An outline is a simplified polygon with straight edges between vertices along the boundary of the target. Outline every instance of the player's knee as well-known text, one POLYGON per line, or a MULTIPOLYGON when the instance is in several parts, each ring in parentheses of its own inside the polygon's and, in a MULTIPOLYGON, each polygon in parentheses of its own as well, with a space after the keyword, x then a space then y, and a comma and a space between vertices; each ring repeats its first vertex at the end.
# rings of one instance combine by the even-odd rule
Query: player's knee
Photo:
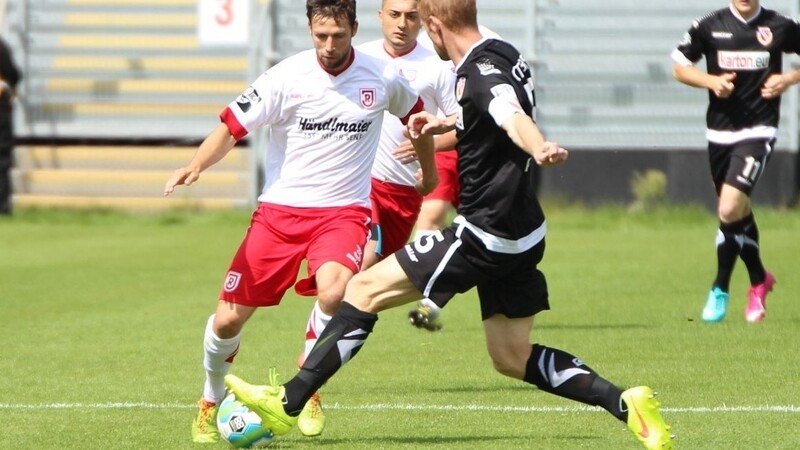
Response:
POLYGON ((376 280, 371 271, 365 271, 357 274, 351 279, 347 286, 345 297, 347 301, 357 308, 363 311, 373 312, 374 307, 373 302, 374 297, 370 294, 375 284, 376 280))
POLYGON ((520 370, 520 367, 511 360, 509 359, 498 359, 493 357, 492 362, 494 369, 501 374, 509 377, 517 379, 521 379, 524 375, 524 370, 520 370))
POLYGON ((490 356, 494 369, 500 373, 506 376, 517 379, 522 379, 524 375, 527 358, 523 355, 517 355, 513 352, 505 349, 501 350, 494 350, 490 349, 490 356))
POLYGON ((221 313, 218 311, 215 315, 213 323, 212 330, 217 337, 221 339, 229 339, 238 335, 241 331, 247 319, 246 318, 236 314, 232 310, 228 313, 221 313))
POLYGON ((718 206, 718 216, 721 221, 725 223, 730 223, 735 222, 743 218, 747 215, 747 206, 738 204, 734 202, 721 202, 718 206))
POLYGON ((335 314, 338 310, 341 304, 341 302, 344 296, 345 288, 345 284, 341 285, 331 286, 325 289, 318 289, 318 300, 321 310, 325 313, 331 315, 335 314))

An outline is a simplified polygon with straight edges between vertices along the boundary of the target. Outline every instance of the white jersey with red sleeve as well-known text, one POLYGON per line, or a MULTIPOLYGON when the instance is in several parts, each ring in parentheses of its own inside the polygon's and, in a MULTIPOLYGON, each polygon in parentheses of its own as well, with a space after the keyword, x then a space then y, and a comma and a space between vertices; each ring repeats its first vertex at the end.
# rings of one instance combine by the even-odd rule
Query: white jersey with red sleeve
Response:
POLYGON ((237 141, 260 126, 271 126, 265 151, 265 183, 258 201, 297 207, 332 207, 352 205, 369 206, 370 173, 380 135, 384 111, 403 118, 421 110, 421 102, 417 94, 389 62, 366 55, 354 49, 345 70, 335 74, 329 73, 319 63, 314 50, 304 51, 286 59, 266 71, 243 93, 223 110, 220 117, 237 141))
MULTIPOLYGON (((406 79, 421 98, 427 111, 436 114, 440 109, 446 115, 456 114, 459 107, 454 94, 455 75, 451 64, 441 60, 435 52, 418 44, 409 53, 394 57, 384 49, 384 39, 363 43, 357 47, 360 51, 385 61, 394 63, 402 77, 406 79)), ((393 152, 399 144, 408 139, 403 133, 405 128, 399 119, 386 114, 377 154, 372 170, 372 177, 382 181, 411 186, 415 185, 415 174, 419 168, 419 163, 401 164, 394 159, 393 152)))

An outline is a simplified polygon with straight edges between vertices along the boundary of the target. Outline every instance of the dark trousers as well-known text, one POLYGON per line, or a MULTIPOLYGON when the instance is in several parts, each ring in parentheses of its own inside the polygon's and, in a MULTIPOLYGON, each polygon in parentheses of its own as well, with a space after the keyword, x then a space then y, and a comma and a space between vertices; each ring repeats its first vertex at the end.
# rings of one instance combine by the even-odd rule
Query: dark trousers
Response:
POLYGON ((13 147, 14 147, 11 109, 0 105, 0 214, 11 214, 12 207, 11 196, 12 191, 11 180, 11 169, 13 161, 13 147))

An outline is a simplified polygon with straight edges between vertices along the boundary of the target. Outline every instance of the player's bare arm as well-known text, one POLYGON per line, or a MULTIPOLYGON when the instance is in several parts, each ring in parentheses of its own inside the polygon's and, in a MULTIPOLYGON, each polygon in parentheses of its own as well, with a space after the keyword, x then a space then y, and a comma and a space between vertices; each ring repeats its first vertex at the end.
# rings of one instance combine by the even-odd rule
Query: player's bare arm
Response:
MULTIPOLYGON (((418 160, 417 155, 410 140, 406 140, 398 146, 398 148, 393 151, 394 158, 402 164, 408 164, 418 160)), ((441 135, 434 136, 434 149, 436 152, 441 151, 446 151, 454 149, 457 143, 457 138, 455 129, 441 135)), ((408 131, 405 130, 404 135, 408 137, 408 131)))
POLYGON ((567 160, 568 156, 568 152, 566 149, 559 147, 556 143, 545 141, 544 137, 536 124, 530 117, 525 114, 519 113, 514 113, 500 125, 506 132, 513 142, 524 151, 532 156, 536 163, 541 166, 551 166, 561 164, 567 160))
POLYGON ((422 195, 426 195, 433 191, 439 182, 439 177, 435 160, 435 154, 433 136, 429 134, 422 134, 415 138, 412 136, 411 141, 420 164, 420 169, 417 174, 415 189, 422 195))
POLYGON ((166 183, 164 190, 164 196, 170 195, 178 185, 190 185, 198 180, 201 172, 222 159, 235 145, 236 141, 225 124, 219 124, 201 144, 190 162, 187 166, 175 170, 166 183))
POLYGON ((718 75, 709 74, 693 66, 686 66, 679 64, 673 64, 673 75, 676 80, 684 84, 695 87, 709 89, 719 98, 728 98, 732 93, 735 87, 734 82, 737 74, 729 72, 718 75))
POLYGON ((800 83, 800 70, 796 70, 794 71, 781 74, 771 74, 765 82, 761 90, 761 94, 763 98, 768 99, 776 98, 783 94, 792 85, 800 83))

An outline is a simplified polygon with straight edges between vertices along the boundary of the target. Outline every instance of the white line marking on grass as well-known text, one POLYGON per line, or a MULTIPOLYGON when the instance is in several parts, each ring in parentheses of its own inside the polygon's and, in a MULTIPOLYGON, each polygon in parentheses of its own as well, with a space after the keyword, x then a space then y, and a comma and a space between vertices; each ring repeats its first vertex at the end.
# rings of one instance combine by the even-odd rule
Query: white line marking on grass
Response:
MULTIPOLYGON (((470 405, 425 405, 403 404, 367 404, 351 406, 335 403, 326 405, 326 409, 339 410, 361 410, 384 411, 396 410, 419 411, 460 411, 538 413, 567 413, 602 412, 602 408, 585 406, 563 407, 512 406, 470 405)), ((174 409, 187 409, 196 408, 196 404, 131 402, 115 402, 113 403, 57 403, 35 404, 20 404, 0 403, 0 409, 22 410, 27 409, 174 409)), ((661 407, 662 412, 677 413, 800 413, 800 406, 791 405, 735 406, 722 405, 715 407, 661 407)))

